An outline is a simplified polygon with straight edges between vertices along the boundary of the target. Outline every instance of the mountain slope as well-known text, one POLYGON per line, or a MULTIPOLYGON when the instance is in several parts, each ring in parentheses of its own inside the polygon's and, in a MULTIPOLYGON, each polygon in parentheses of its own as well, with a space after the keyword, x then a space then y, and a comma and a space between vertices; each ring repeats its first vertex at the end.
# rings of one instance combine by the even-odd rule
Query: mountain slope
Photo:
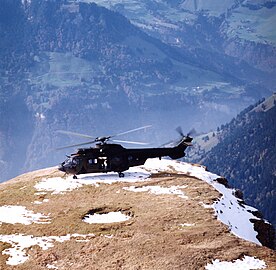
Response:
MULTIPOLYGON (((221 61, 224 53, 224 60, 226 55, 236 58, 236 61, 242 59, 251 65, 267 71, 275 71, 275 43, 276 45, 275 32, 273 26, 276 20, 275 13, 276 8, 275 1, 265 0, 252 1, 248 0, 207 1, 189 0, 175 1, 123 0, 110 1, 102 0, 95 0, 97 4, 110 8, 119 12, 128 18, 136 25, 148 32, 149 34, 157 37, 165 42, 181 48, 187 48, 200 58, 200 51, 206 55, 211 52, 216 53, 217 60, 218 65, 221 61)), ((216 59, 209 59, 215 63, 216 59)), ((84 2, 92 2, 89 0, 84 0, 84 2)))
MULTIPOLYGON (((0 10, 0 30, 3 35, 0 42, 0 139, 1 182, 22 172, 55 165, 69 152, 63 151, 53 156, 52 149, 67 144, 79 143, 70 138, 58 136, 55 131, 61 129, 99 136, 112 134, 153 123, 155 128, 147 134, 137 134, 136 137, 125 139, 154 142, 157 146, 173 138, 173 127, 181 125, 188 131, 192 126, 206 130, 230 119, 243 108, 261 97, 270 94, 274 86, 272 73, 261 70, 257 67, 220 53, 221 49, 204 51, 205 38, 192 36, 199 31, 186 32, 185 38, 194 37, 184 46, 174 46, 144 32, 116 11, 112 11, 92 3, 65 1, 38 1, 3 0, 0 10), (194 47, 195 40, 201 44, 194 47)), ((200 15, 201 25, 205 25, 205 17, 200 15)), ((217 32, 208 24, 209 31, 217 32)), ((205 29, 201 34, 205 36, 205 29)))
POLYGON ((276 169, 275 165, 276 155, 276 125, 275 121, 276 117, 276 94, 254 106, 250 106, 236 117, 229 124, 223 125, 219 132, 215 132, 206 139, 206 143, 215 142, 206 152, 202 146, 200 150, 197 146, 194 160, 205 164, 209 169, 218 173, 226 177, 232 186, 239 188, 243 191, 247 202, 261 210, 266 218, 275 225, 276 223, 275 202, 275 185, 276 177, 275 173, 276 169))
POLYGON ((69 269, 88 269, 92 267, 99 269, 137 268, 154 269, 211 269, 220 261, 226 261, 234 267, 239 259, 252 270, 252 263, 262 268, 271 269, 275 268, 275 252, 260 245, 269 230, 269 225, 253 215, 252 211, 257 210, 243 204, 241 200, 235 197, 232 191, 224 186, 218 176, 205 171, 203 167, 172 161, 155 159, 150 160, 142 167, 133 168, 127 172, 125 178, 120 178, 115 174, 106 174, 80 175, 76 181, 71 177, 61 178, 61 173, 54 168, 25 174, 0 185, 0 222, 2 222, 0 230, 0 264, 5 269, 69 269), (256 232, 252 220, 259 220, 264 226, 262 231, 256 232), (250 242, 243 240, 244 234, 250 235, 250 242), (237 213, 239 218, 234 218, 237 213), (221 223, 217 218, 226 224, 221 223))

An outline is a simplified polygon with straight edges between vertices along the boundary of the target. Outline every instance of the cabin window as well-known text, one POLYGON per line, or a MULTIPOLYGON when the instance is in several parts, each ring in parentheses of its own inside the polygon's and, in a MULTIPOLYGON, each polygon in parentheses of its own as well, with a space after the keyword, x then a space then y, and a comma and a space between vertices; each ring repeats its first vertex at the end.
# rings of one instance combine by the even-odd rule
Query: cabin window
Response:
POLYGON ((88 162, 88 164, 92 165, 93 164, 93 160, 91 159, 89 159, 88 162))
POLYGON ((89 159, 88 162, 89 165, 97 164, 97 159, 89 159))

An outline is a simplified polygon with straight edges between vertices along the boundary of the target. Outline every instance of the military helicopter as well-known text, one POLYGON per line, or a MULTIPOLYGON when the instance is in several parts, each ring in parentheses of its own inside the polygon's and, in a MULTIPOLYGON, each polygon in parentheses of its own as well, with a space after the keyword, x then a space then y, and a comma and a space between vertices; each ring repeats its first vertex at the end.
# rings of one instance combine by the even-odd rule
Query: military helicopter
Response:
POLYGON ((68 174, 73 174, 73 178, 77 179, 76 175, 90 173, 105 173, 114 171, 118 173, 119 177, 124 177, 124 171, 128 170, 130 167, 142 165, 145 163, 148 158, 160 158, 166 156, 168 156, 173 159, 178 159, 185 156, 184 150, 191 145, 192 139, 189 135, 184 135, 180 126, 176 129, 181 136, 181 139, 177 141, 175 146, 171 147, 166 147, 152 148, 144 148, 128 149, 119 144, 111 143, 106 143, 109 141, 120 143, 138 144, 145 145, 146 143, 137 142, 131 141, 115 140, 112 138, 119 136, 150 127, 151 126, 144 126, 110 136, 96 137, 97 138, 87 135, 68 131, 58 130, 57 132, 69 135, 73 135, 93 140, 84 143, 71 145, 59 148, 56 148, 59 150, 67 148, 80 146, 95 143, 95 147, 85 148, 79 148, 76 153, 71 154, 66 160, 59 165, 58 169, 68 174))

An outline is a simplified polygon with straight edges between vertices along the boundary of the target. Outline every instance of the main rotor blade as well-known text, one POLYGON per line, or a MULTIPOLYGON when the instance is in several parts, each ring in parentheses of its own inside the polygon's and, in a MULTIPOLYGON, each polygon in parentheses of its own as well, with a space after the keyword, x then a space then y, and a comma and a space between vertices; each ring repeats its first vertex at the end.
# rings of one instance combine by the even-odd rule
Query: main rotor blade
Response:
POLYGON ((117 140, 113 140, 111 141, 122 143, 134 144, 141 145, 148 145, 149 143, 140 142, 132 141, 117 140))
POLYGON ((90 139, 95 139, 94 137, 84 134, 82 134, 74 132, 67 131, 61 130, 57 130, 56 132, 63 134, 76 136, 90 139))
POLYGON ((147 128, 151 127, 153 125, 149 125, 145 126, 137 128, 127 131, 120 133, 110 136, 111 137, 119 136, 133 132, 147 128))
POLYGON ((159 146, 159 148, 166 147, 164 148, 169 147, 175 146, 173 145, 176 144, 176 140, 172 140, 159 146))
POLYGON ((91 141, 89 142, 83 143, 71 145, 66 146, 58 148, 56 148, 56 150, 60 150, 68 148, 80 146, 94 143, 96 141, 91 141))

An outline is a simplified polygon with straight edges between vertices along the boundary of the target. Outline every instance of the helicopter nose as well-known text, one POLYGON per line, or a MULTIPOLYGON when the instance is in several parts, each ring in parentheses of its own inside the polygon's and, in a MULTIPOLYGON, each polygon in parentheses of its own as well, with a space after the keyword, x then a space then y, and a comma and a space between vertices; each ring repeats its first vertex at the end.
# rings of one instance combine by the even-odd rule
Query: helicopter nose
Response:
POLYGON ((61 163, 58 167, 58 171, 59 169, 60 171, 65 172, 65 169, 63 165, 61 163))

